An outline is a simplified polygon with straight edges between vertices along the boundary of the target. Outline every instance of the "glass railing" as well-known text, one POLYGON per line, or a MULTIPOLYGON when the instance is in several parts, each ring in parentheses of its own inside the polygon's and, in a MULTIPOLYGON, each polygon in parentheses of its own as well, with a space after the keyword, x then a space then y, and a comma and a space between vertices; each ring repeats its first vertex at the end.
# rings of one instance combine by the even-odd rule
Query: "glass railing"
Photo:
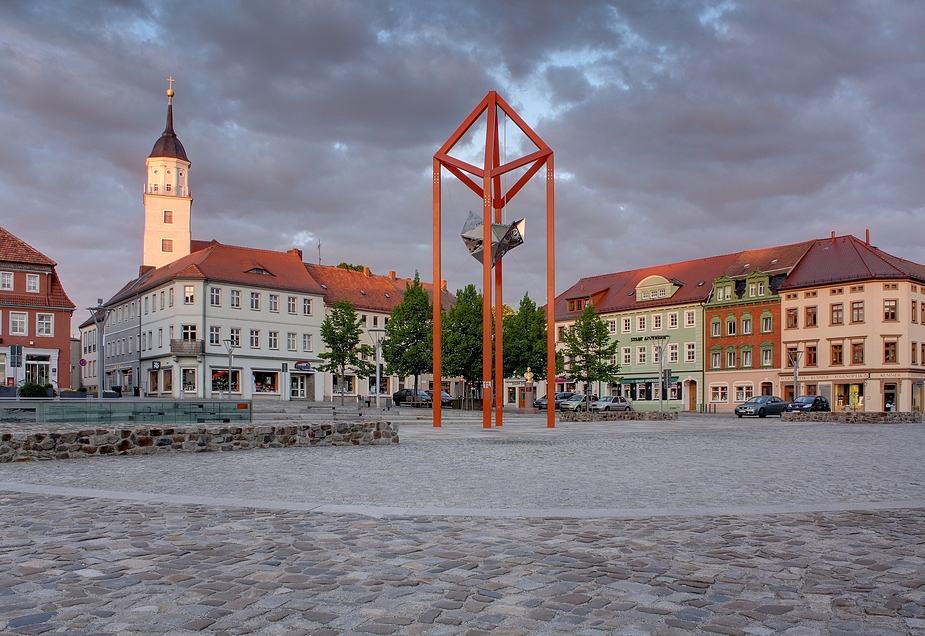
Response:
POLYGON ((250 423, 253 418, 251 401, 217 400, 167 400, 163 399, 103 400, 3 399, 0 403, 0 424, 29 424, 52 423, 99 426, 135 424, 250 423))

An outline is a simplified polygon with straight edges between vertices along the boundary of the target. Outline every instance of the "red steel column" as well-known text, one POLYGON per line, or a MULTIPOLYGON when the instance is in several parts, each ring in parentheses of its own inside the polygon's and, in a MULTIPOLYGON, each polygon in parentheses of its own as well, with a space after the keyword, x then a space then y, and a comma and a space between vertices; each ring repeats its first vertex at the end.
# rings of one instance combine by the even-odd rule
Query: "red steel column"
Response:
POLYGON ((434 379, 434 399, 432 403, 433 427, 441 427, 442 403, 441 397, 442 385, 442 273, 441 250, 442 237, 441 226, 441 166, 439 160, 433 159, 433 230, 434 234, 433 253, 433 306, 432 323, 433 327, 432 342, 433 375, 434 379))
POLYGON ((487 110, 485 157, 483 174, 483 320, 483 428, 490 429, 492 417, 491 404, 493 395, 492 378, 492 336, 491 332, 492 288, 491 254, 492 240, 492 193, 491 170, 493 151, 496 135, 497 101, 492 99, 487 110))
POLYGON ((556 387, 555 322, 555 247, 554 237, 555 233, 554 220, 554 155, 550 154, 546 162, 547 241, 547 349, 547 428, 555 428, 555 412, 554 401, 556 387))

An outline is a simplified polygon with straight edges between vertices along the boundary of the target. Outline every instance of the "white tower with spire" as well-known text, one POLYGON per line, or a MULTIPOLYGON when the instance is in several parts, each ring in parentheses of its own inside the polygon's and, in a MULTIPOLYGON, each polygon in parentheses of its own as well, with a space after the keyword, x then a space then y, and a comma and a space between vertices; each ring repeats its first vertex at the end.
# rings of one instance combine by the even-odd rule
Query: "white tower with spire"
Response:
POLYGON ((158 268, 189 254, 191 250, 191 207, 193 199, 188 179, 190 163, 183 147, 173 130, 172 101, 174 94, 171 76, 167 92, 168 102, 166 127, 146 161, 147 169, 147 179, 144 192, 145 219, 143 265, 158 268))

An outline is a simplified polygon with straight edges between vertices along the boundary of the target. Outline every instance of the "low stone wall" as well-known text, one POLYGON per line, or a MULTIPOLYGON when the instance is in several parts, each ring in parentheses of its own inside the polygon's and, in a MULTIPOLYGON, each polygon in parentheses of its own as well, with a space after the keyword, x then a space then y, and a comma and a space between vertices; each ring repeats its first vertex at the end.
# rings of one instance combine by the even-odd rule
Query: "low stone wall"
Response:
POLYGON ((386 445, 399 443, 398 426, 390 422, 345 422, 338 422, 289 425, 178 425, 167 427, 130 426, 107 428, 46 427, 41 433, 25 429, 0 431, 0 463, 19 461, 51 460, 104 455, 137 455, 167 452, 197 452, 232 451, 259 448, 269 448, 348 445, 386 445))
POLYGON ((573 422, 624 421, 628 420, 637 421, 659 421, 678 420, 679 415, 677 411, 669 412, 631 411, 609 412, 597 412, 593 413, 583 412, 564 411, 556 413, 560 422, 573 422))
POLYGON ((794 421, 848 423, 922 423, 922 412, 787 412, 781 414, 781 421, 794 421))

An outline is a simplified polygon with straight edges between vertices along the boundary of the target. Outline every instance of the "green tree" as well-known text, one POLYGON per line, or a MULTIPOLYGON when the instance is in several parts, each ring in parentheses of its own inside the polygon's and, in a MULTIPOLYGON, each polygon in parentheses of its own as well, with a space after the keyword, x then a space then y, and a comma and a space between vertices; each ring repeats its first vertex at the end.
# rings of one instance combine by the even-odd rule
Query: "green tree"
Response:
POLYGON ((588 305, 572 327, 565 330, 563 338, 564 373, 571 381, 582 381, 586 383, 586 392, 591 395, 591 383, 596 381, 611 382, 616 380, 620 367, 615 361, 619 344, 617 340, 611 340, 607 325, 596 313, 592 306, 588 305))
MULTIPOLYGON (((395 307, 388 323, 385 328, 386 332, 381 345, 387 373, 401 377, 414 376, 414 389, 418 389, 418 376, 433 370, 432 339, 432 305, 426 292, 420 282, 419 275, 416 271, 413 283, 407 284, 402 302, 395 307)), ((436 391, 440 389, 438 376, 435 380, 436 391)))
POLYGON ((503 341, 504 373, 505 377, 523 376, 528 367, 537 379, 545 379, 547 366, 546 325, 545 313, 525 294, 516 313, 505 316, 503 322, 503 341))
POLYGON ((344 262, 342 262, 335 267, 351 271, 357 271, 361 272, 365 270, 363 265, 357 265, 351 264, 344 262))
MULTIPOLYGON (((482 309, 483 297, 472 284, 457 292, 457 301, 455 306, 450 308, 442 322, 443 326, 442 346, 443 352, 443 369, 447 376, 460 377, 464 379, 468 389, 480 386, 482 375, 482 309)), ((465 395, 469 396, 471 391, 467 390, 465 395)))
POLYGON ((344 401, 345 377, 348 370, 354 371, 358 377, 368 377, 375 372, 375 365, 364 359, 374 354, 372 346, 360 344, 362 328, 353 306, 349 301, 343 300, 334 304, 321 326, 321 335, 327 350, 318 355, 323 361, 318 368, 323 371, 333 373, 335 391, 339 385, 342 404, 344 401))

